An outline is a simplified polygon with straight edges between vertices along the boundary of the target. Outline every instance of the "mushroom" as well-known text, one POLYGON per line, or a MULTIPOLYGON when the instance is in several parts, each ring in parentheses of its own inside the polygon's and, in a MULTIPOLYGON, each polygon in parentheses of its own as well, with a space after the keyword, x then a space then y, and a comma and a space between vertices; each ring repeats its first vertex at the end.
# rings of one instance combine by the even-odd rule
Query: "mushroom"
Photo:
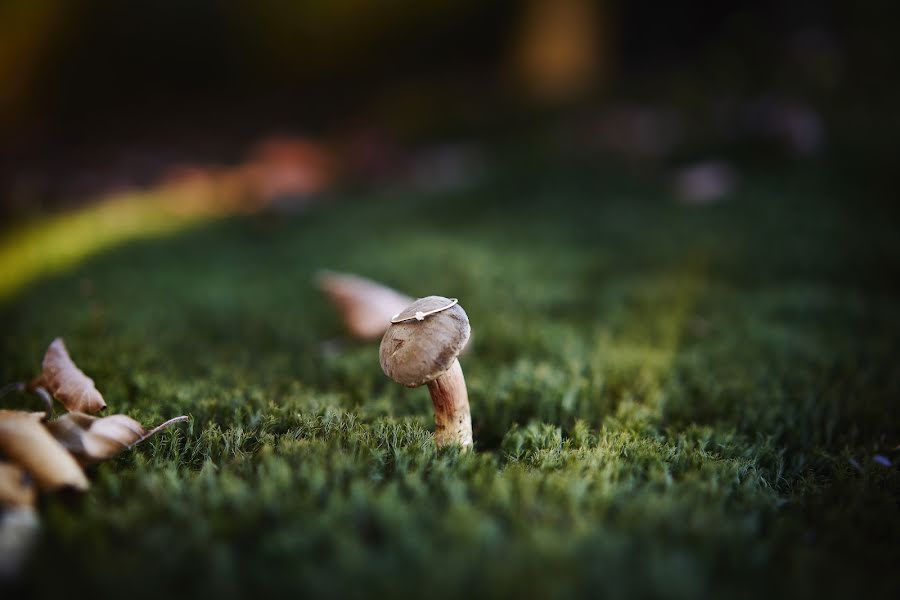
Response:
POLYGON ((473 445, 471 418, 465 380, 457 357, 466 345, 470 335, 470 326, 466 313, 456 300, 438 296, 429 296, 417 300, 393 317, 380 345, 380 363, 385 375, 403 385, 414 388, 427 383, 435 411, 435 443, 439 447, 458 443, 465 450, 473 445))

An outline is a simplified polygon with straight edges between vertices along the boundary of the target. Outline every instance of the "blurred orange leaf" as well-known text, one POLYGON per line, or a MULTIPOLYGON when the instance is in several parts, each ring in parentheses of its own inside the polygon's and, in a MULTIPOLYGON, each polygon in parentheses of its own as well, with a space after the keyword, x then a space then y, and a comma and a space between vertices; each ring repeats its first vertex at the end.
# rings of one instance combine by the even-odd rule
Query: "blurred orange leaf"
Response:
POLYGON ((412 303, 414 299, 393 289, 368 279, 352 274, 327 271, 321 271, 316 278, 317 286, 325 293, 340 312, 347 330, 354 337, 364 340, 378 339, 386 332, 392 317, 412 303))

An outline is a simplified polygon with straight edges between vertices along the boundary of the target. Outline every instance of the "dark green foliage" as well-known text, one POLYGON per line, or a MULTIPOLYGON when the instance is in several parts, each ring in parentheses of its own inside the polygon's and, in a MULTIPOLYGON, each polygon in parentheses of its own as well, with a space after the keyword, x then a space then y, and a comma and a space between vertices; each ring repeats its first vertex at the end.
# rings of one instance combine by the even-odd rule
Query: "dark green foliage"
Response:
POLYGON ((307 596, 481 596, 792 597, 897 595, 900 534, 900 474, 873 461, 876 452, 900 462, 900 324, 896 220, 837 185, 839 176, 818 171, 748 176, 739 195, 726 204, 700 209, 678 207, 661 187, 593 170, 551 165, 500 168, 498 176, 473 190, 424 198, 408 193, 351 196, 294 216, 259 216, 221 222, 183 235, 122 247, 35 287, 3 308, 2 380, 17 380, 35 374, 47 343, 63 335, 76 363, 96 380, 112 411, 128 413, 148 425, 185 412, 194 419, 95 469, 91 493, 75 504, 52 498, 42 507, 45 534, 17 592, 88 597, 216 595, 223 598, 289 592, 307 596), (320 266, 359 272, 414 294, 458 296, 472 320, 474 347, 462 360, 470 391, 477 453, 434 450, 428 392, 401 388, 382 375, 376 345, 334 344, 340 330, 335 314, 309 283, 320 266))

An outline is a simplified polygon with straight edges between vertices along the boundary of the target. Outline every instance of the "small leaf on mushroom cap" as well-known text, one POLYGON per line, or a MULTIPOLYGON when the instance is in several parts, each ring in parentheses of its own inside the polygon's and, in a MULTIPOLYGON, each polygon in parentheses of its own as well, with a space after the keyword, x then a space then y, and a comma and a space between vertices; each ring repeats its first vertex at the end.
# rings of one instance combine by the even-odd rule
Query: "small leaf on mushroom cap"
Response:
POLYGON ((88 377, 77 367, 68 354, 62 338, 56 338, 49 347, 43 359, 43 370, 42 375, 31 387, 46 387, 54 397, 62 403, 68 411, 74 411, 96 413, 106 408, 106 404, 101 394, 96 388, 92 379, 88 377))
POLYGON ((392 323, 383 337, 380 348, 380 362, 384 373, 402 385, 414 387, 428 383, 441 375, 451 366, 468 341, 470 333, 470 325, 464 309, 458 304, 426 316, 421 320, 414 318, 417 312, 426 313, 448 306, 453 302, 449 299, 439 296, 429 296, 413 302, 395 317, 395 321, 411 318, 405 321, 392 323))
POLYGON ((448 309, 453 307, 456 303, 455 299, 451 299, 440 296, 429 296, 416 300, 407 306, 393 316, 392 321, 402 321, 414 319, 419 320, 424 320, 424 317, 420 318, 420 315, 432 316, 428 313, 436 314, 443 309, 448 309))
POLYGON ((72 456, 49 432, 42 421, 44 412, 30 413, 22 411, 0 410, 0 451, 12 462, 19 465, 33 477, 42 491, 53 491, 67 487, 82 491, 89 487, 88 481, 81 468, 72 456))

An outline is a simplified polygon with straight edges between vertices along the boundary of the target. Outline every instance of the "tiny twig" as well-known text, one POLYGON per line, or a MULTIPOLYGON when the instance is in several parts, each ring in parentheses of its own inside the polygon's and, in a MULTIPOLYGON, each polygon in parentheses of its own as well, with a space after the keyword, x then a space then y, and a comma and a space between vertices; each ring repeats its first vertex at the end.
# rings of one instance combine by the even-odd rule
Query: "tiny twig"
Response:
POLYGON ((146 440, 171 425, 178 422, 185 422, 189 421, 190 417, 186 415, 176 417, 168 420, 154 428, 146 432, 140 439, 133 443, 130 447, 132 447, 146 440))

